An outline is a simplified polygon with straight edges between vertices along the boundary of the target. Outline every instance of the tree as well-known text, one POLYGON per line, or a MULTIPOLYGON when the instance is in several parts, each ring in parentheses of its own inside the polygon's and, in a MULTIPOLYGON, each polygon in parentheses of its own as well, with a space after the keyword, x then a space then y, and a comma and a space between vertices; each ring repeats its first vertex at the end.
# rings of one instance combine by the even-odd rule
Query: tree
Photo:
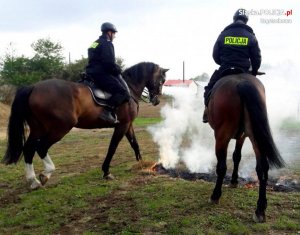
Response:
POLYGON ((12 42, 10 42, 8 47, 6 48, 6 52, 3 59, 1 59, 1 83, 0 85, 10 83, 7 81, 11 80, 14 69, 14 63, 13 65, 16 56, 15 55, 15 49, 12 42))
MULTIPOLYGON (((75 61, 75 63, 72 63, 65 65, 64 70, 62 75, 62 79, 67 80, 73 81, 77 81, 81 79, 80 77, 80 73, 85 71, 85 68, 88 63, 88 59, 83 57, 80 59, 75 61)), ((123 71, 125 68, 124 59, 120 57, 116 57, 116 62, 121 68, 123 71)))
POLYGON ((33 71, 31 67, 31 65, 32 61, 22 55, 21 57, 16 57, 6 58, 6 60, 4 63, 3 68, 1 72, 1 77, 2 77, 5 84, 9 84, 17 86, 28 85, 32 84, 40 80, 42 73, 38 71, 33 71))
POLYGON ((34 83, 38 81, 41 75, 42 74, 36 71, 32 71, 31 64, 31 60, 23 55, 18 57, 15 53, 15 50, 12 43, 10 43, 1 65, 2 69, 0 73, 1 75, 1 83, 4 84, 8 84, 16 86, 28 85, 34 83))
POLYGON ((31 46, 35 52, 35 54, 31 62, 32 62, 31 66, 32 66, 33 71, 40 72, 42 73, 42 80, 61 76, 64 66, 64 58, 62 54, 63 47, 62 47, 60 43, 57 43, 53 42, 48 38, 44 39, 40 39, 33 43, 32 44, 31 46))
POLYGON ((205 82, 209 80, 209 75, 206 73, 202 73, 202 75, 199 75, 193 78, 190 79, 192 80, 205 82))
POLYGON ((34 51, 35 51, 35 55, 30 59, 22 55, 18 57, 15 55, 15 51, 13 47, 12 43, 10 43, 1 65, 2 69, 0 73, 1 75, 1 79, 4 84, 9 84, 19 86, 32 84, 45 79, 56 77, 61 77, 62 71, 63 73, 64 63, 62 53, 63 48, 59 43, 55 43, 48 39, 40 39, 31 45, 34 51))
POLYGON ((74 61, 76 62, 74 63, 66 64, 62 75, 62 79, 67 80, 73 81, 77 81, 80 80, 80 73, 85 71, 85 67, 86 67, 88 61, 86 57, 85 59, 84 56, 82 59, 74 61))

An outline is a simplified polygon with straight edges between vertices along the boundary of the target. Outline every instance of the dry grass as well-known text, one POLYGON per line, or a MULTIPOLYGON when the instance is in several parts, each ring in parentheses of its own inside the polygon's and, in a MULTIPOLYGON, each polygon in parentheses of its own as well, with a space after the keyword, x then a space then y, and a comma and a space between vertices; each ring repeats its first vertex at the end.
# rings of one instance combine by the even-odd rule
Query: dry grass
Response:
POLYGON ((5 126, 9 117, 10 112, 10 108, 9 106, 4 104, 0 102, 0 128, 5 126))

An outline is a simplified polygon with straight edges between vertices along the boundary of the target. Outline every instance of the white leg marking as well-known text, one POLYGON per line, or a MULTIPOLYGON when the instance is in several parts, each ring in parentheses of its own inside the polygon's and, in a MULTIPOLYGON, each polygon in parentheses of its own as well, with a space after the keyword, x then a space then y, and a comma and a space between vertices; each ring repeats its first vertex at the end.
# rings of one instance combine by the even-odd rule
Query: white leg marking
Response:
POLYGON ((35 189, 40 187, 41 185, 40 181, 36 178, 36 177, 34 169, 33 164, 30 164, 26 163, 25 165, 25 169, 26 177, 27 181, 31 183, 30 187, 32 188, 30 189, 35 189))
POLYGON ((44 169, 43 174, 49 178, 50 178, 52 172, 55 171, 55 166, 51 159, 49 155, 47 153, 46 157, 43 158, 42 161, 43 159, 44 169))
POLYGON ((25 166, 26 178, 28 181, 34 178, 36 178, 35 172, 34 169, 33 164, 30 164, 26 163, 25 166))

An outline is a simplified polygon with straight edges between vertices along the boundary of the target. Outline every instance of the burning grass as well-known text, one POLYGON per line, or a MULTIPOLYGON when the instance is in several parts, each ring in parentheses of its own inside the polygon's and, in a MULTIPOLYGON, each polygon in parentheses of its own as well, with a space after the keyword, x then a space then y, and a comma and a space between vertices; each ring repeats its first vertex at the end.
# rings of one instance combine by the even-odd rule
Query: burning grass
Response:
MULTIPOLYGON (((209 182, 215 182, 217 178, 216 174, 214 172, 204 173, 192 173, 188 171, 185 167, 181 166, 175 169, 166 169, 162 163, 156 162, 145 161, 141 161, 141 162, 135 165, 132 169, 136 170, 140 170, 143 174, 160 175, 165 175, 169 176, 173 178, 179 178, 190 181, 201 180, 209 182)), ((287 176, 282 176, 278 178, 274 178, 270 177, 268 183, 267 189, 270 191, 287 192, 300 192, 300 186, 299 182, 291 177, 287 176)), ((260 185, 255 174, 253 176, 248 178, 244 178, 240 177, 238 179, 240 187, 248 189, 256 188, 260 185)), ((231 176, 227 174, 224 179, 224 185, 230 185, 231 176)))

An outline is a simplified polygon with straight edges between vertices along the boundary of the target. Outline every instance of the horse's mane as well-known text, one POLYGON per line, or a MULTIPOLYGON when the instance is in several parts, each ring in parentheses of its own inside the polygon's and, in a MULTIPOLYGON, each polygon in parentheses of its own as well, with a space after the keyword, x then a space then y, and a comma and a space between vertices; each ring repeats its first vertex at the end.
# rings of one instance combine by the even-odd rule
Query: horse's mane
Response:
POLYGON ((128 68, 122 73, 123 77, 126 82, 135 83, 140 83, 140 79, 145 77, 149 78, 148 77, 152 76, 152 75, 158 67, 158 65, 151 62, 141 62, 137 64, 128 68))

